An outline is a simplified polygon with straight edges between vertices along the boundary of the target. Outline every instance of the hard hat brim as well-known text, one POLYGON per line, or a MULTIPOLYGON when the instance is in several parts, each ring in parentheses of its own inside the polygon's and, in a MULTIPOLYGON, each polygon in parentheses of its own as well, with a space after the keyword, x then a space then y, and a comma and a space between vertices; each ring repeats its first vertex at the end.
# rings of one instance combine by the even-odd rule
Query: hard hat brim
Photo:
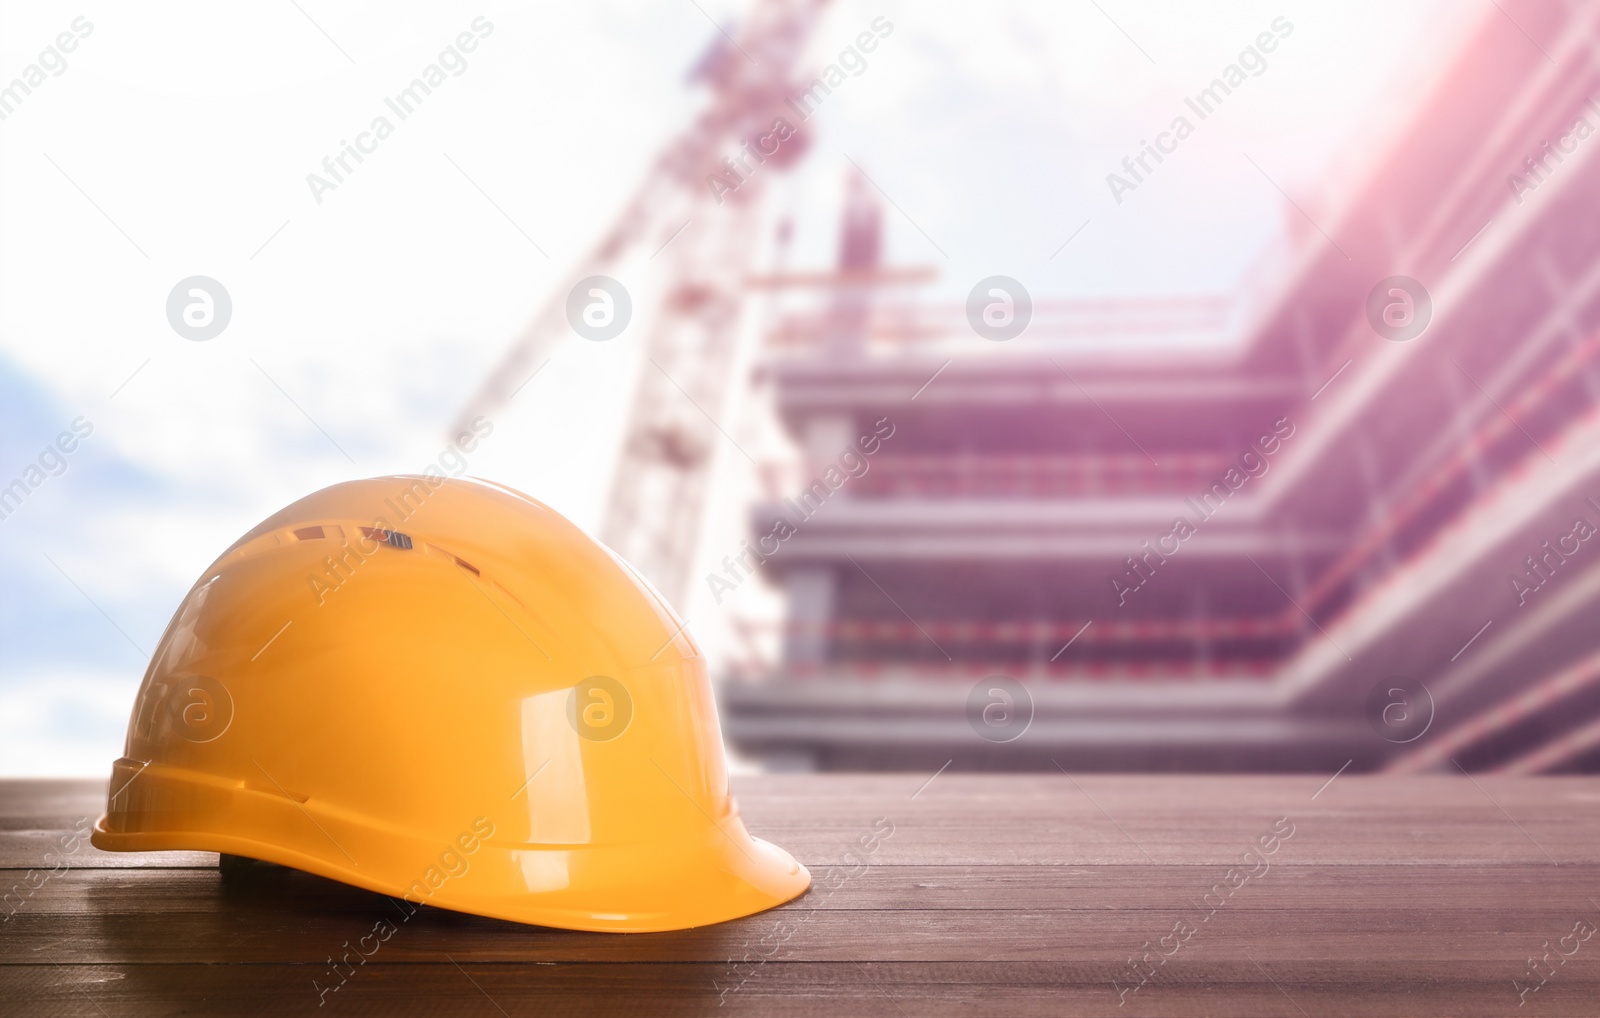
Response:
POLYGON ((134 788, 117 797, 114 810, 96 820, 91 844, 104 851, 209 851, 255 859, 300 870, 410 902, 533 925, 597 932, 657 932, 687 929, 752 915, 796 898, 810 886, 810 872, 783 849, 748 834, 736 813, 708 822, 697 837, 661 844, 562 846, 504 844, 489 836, 470 850, 439 850, 437 842, 366 822, 344 812, 266 792, 219 783, 207 776, 157 764, 143 769, 134 788), (243 830, 275 832, 272 842, 242 835, 243 830))

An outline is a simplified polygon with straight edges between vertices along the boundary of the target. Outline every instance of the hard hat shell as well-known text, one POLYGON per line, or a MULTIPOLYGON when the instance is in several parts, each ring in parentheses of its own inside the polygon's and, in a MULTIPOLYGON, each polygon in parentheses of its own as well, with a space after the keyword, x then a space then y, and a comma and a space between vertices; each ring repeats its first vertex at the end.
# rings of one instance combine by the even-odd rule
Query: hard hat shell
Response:
POLYGON ((204 571, 170 623, 147 670, 92 844, 111 851, 206 850, 265 860, 416 902, 510 920, 571 929, 638 932, 686 928, 748 915, 795 898, 811 877, 786 851, 748 834, 729 791, 719 725, 703 657, 674 612, 626 563, 542 503, 489 481, 408 475, 340 483, 299 500, 252 529, 204 571))

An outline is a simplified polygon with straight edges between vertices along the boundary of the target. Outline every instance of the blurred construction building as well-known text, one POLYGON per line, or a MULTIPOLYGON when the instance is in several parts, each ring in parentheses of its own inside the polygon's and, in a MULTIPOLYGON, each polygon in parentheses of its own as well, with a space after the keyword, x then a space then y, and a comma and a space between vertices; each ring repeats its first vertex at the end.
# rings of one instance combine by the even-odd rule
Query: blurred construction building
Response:
POLYGON ((1222 298, 1036 302, 1028 329, 1007 343, 976 336, 962 307, 922 303, 884 282, 877 214, 861 190, 846 209, 837 279, 808 307, 786 313, 770 332, 761 364, 783 425, 806 455, 801 484, 753 511, 751 542, 792 525, 761 566, 790 606, 780 663, 736 669, 723 686, 723 730, 738 750, 786 767, 846 768, 1183 769, 1444 769, 1542 771, 1600 767, 1600 539, 1600 361, 1600 6, 1555 3, 1490 4, 1416 93, 1395 99, 1360 140, 1368 158, 1285 211, 1297 228, 1272 292, 1222 298), (802 499, 861 437, 891 428, 859 474, 802 499), (1002 720, 1032 716, 1010 742, 989 737, 972 711, 976 702, 1002 704, 1002 720), (1423 320, 1420 335, 1390 338, 1374 325, 1397 302, 1396 322, 1423 320))

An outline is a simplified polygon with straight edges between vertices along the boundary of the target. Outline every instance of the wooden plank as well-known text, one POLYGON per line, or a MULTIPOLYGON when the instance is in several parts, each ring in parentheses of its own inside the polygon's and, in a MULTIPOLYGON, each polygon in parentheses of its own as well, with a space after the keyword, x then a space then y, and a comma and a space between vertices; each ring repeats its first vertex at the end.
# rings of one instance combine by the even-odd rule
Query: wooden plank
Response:
POLYGON ((1120 961, 1186 920, 1203 932, 1202 944, 1252 929, 1272 938, 1258 953, 1323 958, 1345 956, 1356 938, 1389 957, 1411 957, 1447 936, 1459 958, 1504 959, 1507 939, 1519 938, 1530 952, 1586 915, 1600 920, 1600 909, 1583 906, 1584 889, 1600 884, 1594 867, 1478 867, 1315 867, 1279 865, 1213 911, 1198 903, 1218 874, 1212 867, 871 867, 830 892, 820 888, 784 909, 708 929, 638 938, 539 929, 428 908, 406 919, 383 897, 291 870, 271 868, 247 883, 223 885, 216 870, 72 870, 46 881, 10 922, 0 961, 14 961, 35 950, 52 950, 56 961, 309 961, 357 940, 382 918, 398 923, 392 955, 433 960, 450 951, 483 960, 704 960, 753 951, 781 936, 787 956, 809 960, 837 959, 836 950, 899 960, 990 960, 999 957, 1075 956, 1120 961))
MULTIPOLYGON (((121 869, 155 867, 160 868, 217 868, 217 853, 201 852, 162 852, 140 853, 102 852, 84 840, 69 854, 68 863, 75 869, 121 869)), ((40 867, 53 869, 58 855, 62 850, 61 837, 69 835, 73 829, 67 825, 46 829, 38 828, 23 830, 0 831, 0 870, 40 867)))
MULTIPOLYGON (((1459 777, 1384 778, 1344 776, 1315 800, 1309 798, 1321 782, 1301 777, 1117 777, 945 775, 914 800, 908 796, 926 779, 902 775, 778 775, 735 779, 735 789, 751 832, 787 847, 809 866, 844 864, 857 839, 881 816, 895 825, 877 858, 886 863, 932 865, 1059 865, 1176 863, 1229 865, 1276 817, 1288 816, 1297 827, 1292 846, 1296 862, 1326 864, 1490 864, 1516 862, 1600 863, 1600 778, 1478 778, 1478 786, 1459 777), (1006 781, 1006 795, 993 794, 994 780, 1006 781)), ((97 817, 104 784, 78 783, 77 797, 34 795, 27 821, 13 819, 0 842, 0 865, 19 865, 12 836, 60 833, 84 816, 97 817)), ((172 853, 152 853, 150 864, 173 865, 172 853)))
MULTIPOLYGON (((1501 980, 1394 970, 1366 977, 1336 970, 1315 981, 1285 980, 1269 965, 1275 984, 1249 963, 1147 986, 1123 998, 1098 974, 1071 963, 1041 964, 1002 961, 965 965, 872 962, 806 963, 770 962, 746 974, 715 965, 631 964, 492 965, 457 958, 455 963, 405 965, 370 963, 355 970, 338 989, 320 998, 309 967, 276 965, 66 966, 43 965, 0 967, 0 997, 16 1004, 15 1016, 99 1015, 375 1015, 617 1015, 636 1016, 770 1015, 788 1018, 1002 1015, 1023 1018, 1094 1016, 1124 1018, 1190 1018, 1202 1014, 1273 1018, 1339 1014, 1400 1018, 1424 1014, 1503 1017, 1518 1012, 1516 994, 1501 980)), ((1594 1015, 1594 983, 1566 983, 1558 976, 1531 1001, 1540 1017, 1594 1015)))
MULTIPOLYGON (((351 1014, 428 1008, 440 1013, 560 1013, 701 1014, 712 1009, 781 1014, 1310 1014, 1507 1014, 1518 1009, 1511 981, 1580 920, 1600 920, 1600 779, 1368 778, 1232 777, 985 776, 942 774, 929 785, 927 775, 780 775, 735 780, 749 827, 796 852, 820 879, 812 893, 781 910, 698 930, 635 937, 549 930, 426 908, 404 921, 383 896, 272 866, 224 885, 208 853, 104 854, 84 844, 0 926, 0 998, 28 1013, 292 1013, 317 1007, 310 980, 336 978, 328 962, 387 916, 399 928, 336 996, 351 1014), (1281 816, 1295 825, 1265 870, 1213 911, 1200 903, 1242 853, 1281 816), (1131 986, 1131 956, 1158 951, 1179 921, 1194 925, 1190 939, 1119 1005, 1112 981, 1131 986), (864 866, 843 864, 879 816, 895 825, 864 866)), ((0 782, 0 885, 13 886, 83 817, 97 815, 104 782, 0 782)), ((1600 994, 1600 938, 1593 939, 1538 992, 1538 1014, 1591 1014, 1600 994)))
POLYGON ((1193 911, 1103 909, 1099 911, 943 910, 782 910, 705 929, 636 936, 549 930, 435 910, 402 924, 396 913, 348 914, 295 907, 81 916, 18 914, 7 924, 0 964, 44 957, 54 963, 172 964, 191 961, 230 964, 254 961, 315 964, 355 943, 384 919, 398 927, 383 948, 396 961, 446 961, 446 954, 483 961, 702 962, 758 954, 780 940, 786 961, 841 961, 858 958, 889 961, 964 962, 1071 959, 1101 963, 1108 972, 1125 968, 1128 958, 1150 950, 1183 919, 1199 927, 1190 956, 1242 959, 1244 950, 1306 976, 1334 964, 1429 966, 1445 951, 1449 966, 1497 964, 1509 979, 1521 973, 1525 957, 1572 930, 1575 922, 1596 912, 1571 905, 1538 911, 1464 910, 1434 912, 1413 902, 1413 906, 1357 912, 1314 908, 1222 912, 1203 926, 1193 911))
POLYGON ((79 817, 92 820, 104 812, 108 781, 99 779, 0 779, 0 831, 42 826, 70 828, 79 817))
MULTIPOLYGON (((791 907, 806 911, 915 909, 1101 913, 1108 909, 1186 913, 1219 883, 1220 869, 1208 866, 909 866, 873 864, 843 878, 837 892, 818 884, 791 907)), ((51 877, 29 897, 22 912, 32 916, 138 915, 159 899, 162 913, 205 912, 225 908, 296 908, 332 914, 388 914, 390 909, 381 895, 286 868, 265 868, 250 884, 224 883, 216 868, 137 868, 121 869, 70 869, 51 877)), ((1513 864, 1498 866, 1405 866, 1406 908, 1445 912, 1569 912, 1583 907, 1572 898, 1586 887, 1600 888, 1600 866, 1551 868, 1547 865, 1513 864)), ((1357 865, 1333 867, 1279 864, 1238 890, 1224 906, 1228 912, 1312 908, 1330 911, 1385 911, 1395 908, 1395 867, 1357 865)), ((1589 908, 1600 919, 1600 904, 1589 908)))

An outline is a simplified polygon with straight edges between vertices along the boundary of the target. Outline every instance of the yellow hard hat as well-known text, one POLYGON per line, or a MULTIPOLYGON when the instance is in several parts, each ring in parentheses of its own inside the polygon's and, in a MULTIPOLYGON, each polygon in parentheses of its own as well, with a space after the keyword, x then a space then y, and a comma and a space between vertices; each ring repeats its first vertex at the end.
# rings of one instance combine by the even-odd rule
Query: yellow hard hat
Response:
POLYGON ((265 860, 416 902, 510 920, 572 929, 639 932, 687 928, 748 915, 792 899, 809 887, 810 874, 784 850, 749 835, 729 792, 719 725, 703 658, 676 615, 631 567, 546 506, 503 485, 433 475, 384 477, 338 484, 301 499, 253 528, 211 565, 192 588, 160 641, 138 695, 123 757, 114 764, 107 811, 94 827, 93 845, 111 851, 203 850, 265 860))

